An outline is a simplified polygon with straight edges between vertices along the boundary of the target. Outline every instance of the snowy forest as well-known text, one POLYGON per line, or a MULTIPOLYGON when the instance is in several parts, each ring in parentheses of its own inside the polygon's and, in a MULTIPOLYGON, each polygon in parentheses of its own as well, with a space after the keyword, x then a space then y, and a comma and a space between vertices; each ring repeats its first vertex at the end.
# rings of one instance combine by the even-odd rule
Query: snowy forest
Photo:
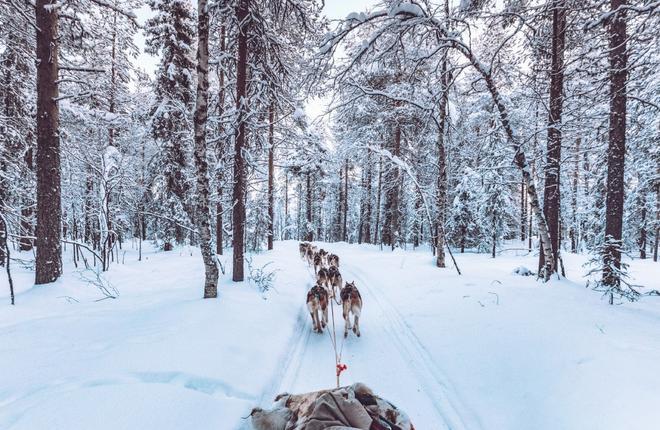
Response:
POLYGON ((0 428, 216 429, 297 430, 330 428, 399 429, 651 429, 658 425, 660 333, 660 1, 641 0, 0 0, 0 345, 0 409, 0 428), (367 407, 368 425, 346 413, 345 397, 380 406, 377 413, 367 407), (329 395, 345 420, 321 420, 329 395), (269 409, 277 393, 318 393, 287 397, 269 409))

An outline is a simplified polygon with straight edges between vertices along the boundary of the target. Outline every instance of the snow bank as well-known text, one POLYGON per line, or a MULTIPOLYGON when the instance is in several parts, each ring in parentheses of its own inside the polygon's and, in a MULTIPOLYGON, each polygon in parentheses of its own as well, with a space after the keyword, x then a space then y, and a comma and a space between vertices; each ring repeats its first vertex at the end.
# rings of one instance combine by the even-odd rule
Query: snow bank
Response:
MULTIPOLYGON (((3 304, 0 313, 0 428, 42 429, 235 429, 269 387, 292 337, 310 275, 302 264, 294 271, 288 261, 296 256, 295 244, 277 244, 281 252, 260 254, 253 258, 256 266, 273 260, 272 269, 286 269, 286 276, 277 276, 273 291, 263 294, 248 284, 232 284, 223 276, 218 300, 202 300, 203 266, 198 252, 146 252, 143 262, 137 262, 135 250, 127 250, 126 265, 114 264, 106 277, 120 293, 119 299, 95 301, 102 297, 95 287, 86 283, 71 264, 65 263, 65 277, 55 284, 29 288, 34 274, 14 267, 18 292, 15 308, 3 304)), ((0 299, 6 304, 7 281, 0 281, 0 299)))

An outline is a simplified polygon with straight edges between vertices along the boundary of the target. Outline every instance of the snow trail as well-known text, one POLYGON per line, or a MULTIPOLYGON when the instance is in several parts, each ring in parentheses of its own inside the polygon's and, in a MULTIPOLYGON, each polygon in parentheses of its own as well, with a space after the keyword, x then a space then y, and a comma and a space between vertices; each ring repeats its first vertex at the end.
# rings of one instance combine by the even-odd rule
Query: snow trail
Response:
MULTIPOLYGON (((455 394, 419 340, 393 305, 376 290, 377 276, 360 267, 368 267, 351 260, 354 256, 352 252, 350 256, 341 255, 340 270, 345 281, 355 280, 363 298, 363 311, 360 323, 362 335, 359 339, 351 331, 344 341, 342 362, 348 365, 348 369, 341 375, 341 385, 363 382, 405 411, 418 428, 426 428, 460 430, 481 428, 471 414, 466 411, 457 400, 452 398, 455 394)), ((313 333, 311 322, 304 303, 304 295, 314 282, 314 271, 308 268, 310 278, 305 290, 301 290, 301 309, 293 343, 289 346, 287 356, 282 358, 280 366, 281 371, 275 376, 270 390, 262 396, 260 406, 269 407, 275 395, 283 392, 298 393, 330 388, 336 385, 334 352, 329 334, 333 331, 331 319, 322 335, 313 333)), ((340 305, 333 304, 338 349, 342 348, 344 322, 340 305)), ((332 319, 332 309, 328 316, 332 319)))

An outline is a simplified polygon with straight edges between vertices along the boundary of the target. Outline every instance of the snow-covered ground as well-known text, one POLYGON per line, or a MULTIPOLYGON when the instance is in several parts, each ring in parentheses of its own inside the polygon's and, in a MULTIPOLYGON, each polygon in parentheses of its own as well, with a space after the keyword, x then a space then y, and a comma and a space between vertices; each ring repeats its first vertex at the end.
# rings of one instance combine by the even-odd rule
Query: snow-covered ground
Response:
MULTIPOLYGON (((332 387, 335 383, 333 350, 328 334, 314 334, 303 303, 314 274, 297 256, 297 242, 276 242, 276 250, 254 256, 252 264, 278 270, 274 288, 264 294, 248 283, 234 284, 222 276, 219 300, 201 300, 203 267, 197 250, 185 248, 174 252, 146 251, 144 261, 137 263, 135 250, 127 250, 123 264, 114 264, 105 277, 119 292, 119 298, 96 301, 104 296, 89 281, 94 275, 76 270, 66 256, 64 278, 52 285, 32 287, 33 273, 14 265, 17 306, 9 306, 6 278, 0 277, 0 395, 0 429, 250 429, 249 422, 243 419, 254 405, 268 406, 274 394, 284 391, 298 392, 332 387)), ((660 298, 648 297, 639 302, 610 306, 595 292, 584 288, 584 256, 565 255, 568 279, 543 284, 511 272, 520 265, 535 269, 536 257, 504 253, 494 260, 483 254, 456 255, 464 275, 458 276, 453 268, 435 269, 427 251, 382 251, 374 246, 337 243, 320 245, 340 256, 343 279, 356 282, 364 300, 360 339, 351 334, 343 344, 343 360, 349 368, 342 376, 342 385, 360 380, 408 412, 418 429, 653 429, 660 421, 660 298)), ((659 264, 634 260, 630 269, 639 283, 660 289, 659 264)), ((338 335, 344 326, 335 306, 338 335)))

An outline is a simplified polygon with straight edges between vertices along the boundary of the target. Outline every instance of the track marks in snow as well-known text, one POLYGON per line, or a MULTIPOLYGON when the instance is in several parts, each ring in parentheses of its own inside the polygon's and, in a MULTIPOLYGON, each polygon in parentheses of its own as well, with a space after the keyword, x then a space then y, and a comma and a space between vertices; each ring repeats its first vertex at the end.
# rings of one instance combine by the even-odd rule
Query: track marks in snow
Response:
MULTIPOLYGON (((410 372, 414 375, 421 388, 448 429, 457 430, 472 430, 482 428, 475 416, 459 400, 456 392, 451 388, 446 378, 437 366, 426 348, 418 338, 394 305, 381 293, 374 290, 374 282, 365 271, 352 264, 343 263, 343 270, 347 276, 345 279, 356 279, 358 288, 363 292, 365 311, 364 327, 369 327, 367 336, 379 330, 384 332, 388 340, 392 343, 410 372), (379 326, 372 327, 373 323, 369 324, 369 307, 379 312, 379 326)), ((409 415, 414 416, 414 411, 408 410, 409 415)), ((372 321, 376 321, 371 310, 372 316, 372 321)), ((360 360, 357 355, 355 359, 360 360)))

